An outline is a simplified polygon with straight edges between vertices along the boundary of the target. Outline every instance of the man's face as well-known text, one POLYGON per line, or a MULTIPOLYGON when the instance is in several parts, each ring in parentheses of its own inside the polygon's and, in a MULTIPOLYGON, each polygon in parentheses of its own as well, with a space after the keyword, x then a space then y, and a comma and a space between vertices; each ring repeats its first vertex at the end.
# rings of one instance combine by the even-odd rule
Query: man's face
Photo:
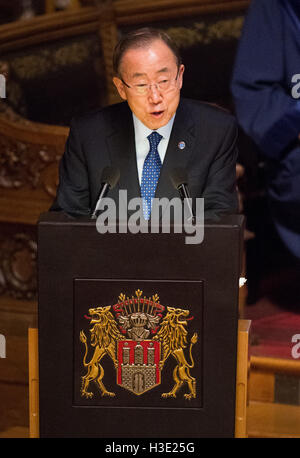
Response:
POLYGON ((127 100, 128 104, 132 111, 140 121, 150 129, 155 130, 167 124, 176 112, 179 102, 184 68, 183 64, 178 68, 175 56, 168 46, 162 40, 155 40, 148 46, 144 48, 136 48, 127 50, 123 56, 120 67, 120 78, 115 77, 113 80, 122 99, 127 100), (166 91, 162 91, 154 84, 167 80, 171 82, 170 88, 166 91), (140 88, 146 89, 144 87, 151 83, 151 88, 144 94, 138 94, 140 88))

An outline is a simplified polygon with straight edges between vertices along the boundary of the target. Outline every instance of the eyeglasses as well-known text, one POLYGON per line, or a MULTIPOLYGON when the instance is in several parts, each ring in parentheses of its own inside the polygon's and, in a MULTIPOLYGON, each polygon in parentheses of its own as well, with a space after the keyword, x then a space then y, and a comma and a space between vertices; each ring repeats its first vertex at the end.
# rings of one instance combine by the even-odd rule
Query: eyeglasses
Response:
POLYGON ((149 84, 143 83, 130 86, 121 78, 120 78, 123 84, 130 89, 134 91, 136 95, 147 95, 151 92, 151 87, 155 87, 159 92, 163 93, 168 91, 172 89, 176 86, 176 84, 178 77, 179 71, 180 69, 178 68, 177 74, 175 79, 172 79, 166 78, 156 83, 149 84))

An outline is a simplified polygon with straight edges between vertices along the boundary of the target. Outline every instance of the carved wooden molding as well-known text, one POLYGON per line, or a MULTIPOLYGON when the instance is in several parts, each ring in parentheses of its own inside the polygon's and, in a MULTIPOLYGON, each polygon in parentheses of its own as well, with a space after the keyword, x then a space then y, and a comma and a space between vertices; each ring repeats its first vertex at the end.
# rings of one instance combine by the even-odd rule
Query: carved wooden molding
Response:
POLYGON ((113 65, 113 56, 114 48, 118 40, 118 32, 115 18, 113 10, 110 7, 107 11, 110 13, 106 15, 106 20, 102 20, 99 27, 99 32, 101 40, 102 46, 102 53, 104 62, 105 70, 106 81, 107 95, 107 99, 109 104, 120 102, 121 100, 112 81, 114 76, 113 65))
POLYGON ((77 36, 81 34, 97 33, 99 25, 99 10, 95 7, 86 7, 77 11, 71 12, 58 12, 34 17, 25 21, 18 21, 18 23, 14 22, 0 26, 0 52, 3 53, 13 50, 17 50, 38 44, 49 42, 68 37, 77 36))
POLYGON ((55 195, 58 182, 58 162, 64 150, 66 140, 69 132, 69 128, 29 122, 19 117, 17 122, 5 120, 4 115, 0 115, 0 217, 0 221, 21 222, 35 224, 39 213, 48 209, 55 195))
POLYGON ((0 160, 0 188, 11 189, 9 188, 19 189, 25 186, 35 188, 43 186, 46 191, 52 198, 55 194, 57 183, 57 172, 58 162, 62 153, 58 148, 54 146, 33 144, 22 142, 1 135, 0 140, 0 149, 1 153, 0 160))
POLYGON ((55 195, 57 184, 57 174, 58 162, 63 152, 69 129, 58 126, 50 126, 36 123, 32 123, 26 120, 19 120, 19 122, 7 121, 0 115, 0 188, 11 189, 18 189, 26 186, 30 188, 42 188, 48 193, 51 198, 55 195))
POLYGON ((220 13, 228 11, 236 11, 245 9, 250 5, 250 0, 145 0, 141 2, 137 2, 133 0, 118 0, 114 2, 115 14, 117 23, 121 25, 138 24, 145 22, 151 22, 178 18, 189 17, 201 14, 220 13))
POLYGON ((37 245, 35 240, 27 234, 22 233, 18 233, 9 238, 4 238, 0 240, 0 294, 9 296, 18 299, 35 300, 37 293, 36 267, 37 245))
POLYGON ((65 127, 45 124, 42 123, 32 122, 19 116, 16 118, 7 119, 5 114, 0 114, 0 134, 11 138, 26 142, 31 142, 37 144, 41 144, 45 143, 51 145, 56 145, 64 148, 66 138, 68 137, 69 128, 65 127))

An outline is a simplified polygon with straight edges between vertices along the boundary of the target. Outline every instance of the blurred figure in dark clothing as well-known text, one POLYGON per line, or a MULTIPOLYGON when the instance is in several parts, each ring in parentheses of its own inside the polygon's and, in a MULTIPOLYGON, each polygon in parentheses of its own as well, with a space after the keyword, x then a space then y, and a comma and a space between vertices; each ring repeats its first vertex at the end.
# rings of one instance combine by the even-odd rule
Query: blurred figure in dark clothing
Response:
MULTIPOLYGON (((264 161, 266 196, 267 204, 261 213, 261 220, 254 229, 256 241, 252 241, 255 263, 268 264, 268 269, 275 271, 292 271, 294 278, 294 286, 299 289, 296 283, 300 283, 299 273, 300 253, 300 100, 300 0, 253 0, 249 8, 237 54, 231 88, 235 103, 237 118, 242 129, 256 144, 264 161), (258 259, 262 253, 270 258, 258 259), (255 250, 259 251, 257 260, 255 250)), ((300 296, 298 300, 300 310, 300 296)))

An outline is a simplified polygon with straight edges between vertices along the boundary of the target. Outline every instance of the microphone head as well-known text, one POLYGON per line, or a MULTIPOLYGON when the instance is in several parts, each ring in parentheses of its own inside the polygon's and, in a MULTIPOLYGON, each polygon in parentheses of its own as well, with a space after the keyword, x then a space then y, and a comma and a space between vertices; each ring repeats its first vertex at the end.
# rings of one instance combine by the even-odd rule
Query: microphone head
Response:
POLYGON ((119 180, 120 176, 120 171, 118 168, 114 167, 105 167, 103 170, 101 178, 101 182, 104 183, 108 184, 111 189, 112 189, 115 187, 119 180))
POLYGON ((170 178, 172 182, 173 185, 176 189, 183 184, 187 184, 188 183, 187 174, 186 170, 182 168, 175 168, 171 171, 170 176, 170 178))

